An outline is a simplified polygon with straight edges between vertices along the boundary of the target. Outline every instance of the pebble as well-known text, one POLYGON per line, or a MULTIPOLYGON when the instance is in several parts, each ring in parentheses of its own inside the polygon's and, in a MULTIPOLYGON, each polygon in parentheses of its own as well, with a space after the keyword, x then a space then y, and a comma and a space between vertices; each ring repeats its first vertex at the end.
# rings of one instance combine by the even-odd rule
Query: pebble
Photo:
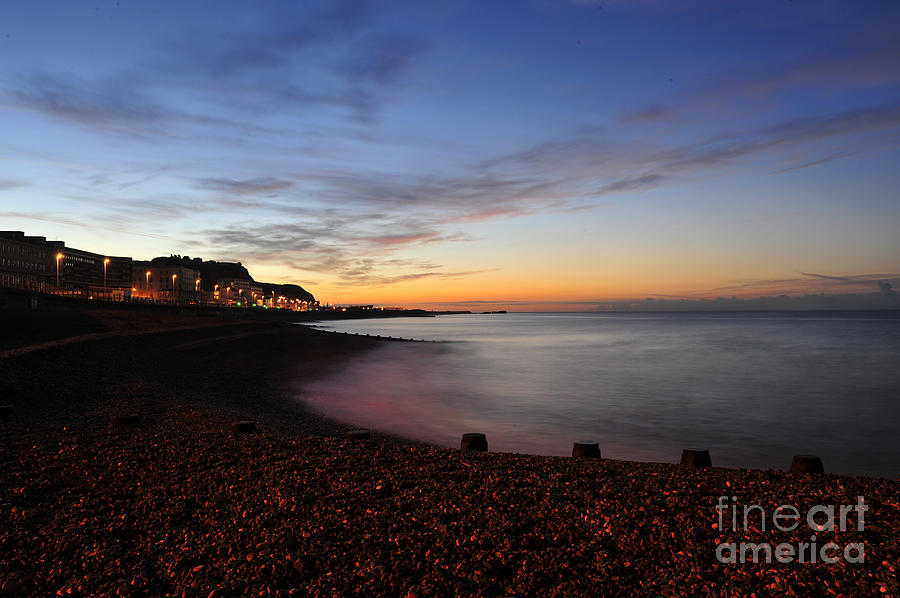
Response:
MULTIPOLYGON (((99 343, 89 352, 57 349, 59 361, 33 355, 7 359, 0 371, 0 391, 23 387, 32 396, 65 398, 51 404, 29 403, 26 425, 12 434, 0 428, 0 589, 3 595, 176 596, 521 596, 658 595, 736 596, 900 595, 896 566, 900 559, 900 488, 896 480, 758 471, 496 453, 461 454, 458 450, 410 445, 384 438, 362 443, 335 438, 335 424, 275 408, 260 387, 284 364, 304 363, 289 351, 299 345, 289 333, 245 338, 236 356, 227 342, 169 353, 178 342, 196 342, 196 334, 166 334, 158 341, 99 343), (787 532, 718 529, 716 503, 722 495, 737 496, 741 505, 761 504, 770 514, 778 505, 845 505, 866 497, 866 529, 818 533, 818 544, 866 541, 864 564, 802 564, 748 566, 717 563, 714 550, 722 542, 809 542, 808 526, 787 532), (109 429, 109 417, 139 409, 146 424, 124 433, 109 429), (265 433, 233 435, 229 423, 258 420, 265 423, 265 433), (100 376, 90 363, 108 364, 118 358, 126 380, 100 376), (215 390, 212 401, 202 400, 207 387, 215 390), (53 380, 67 380, 54 394, 53 380), (48 376, 29 375, 48 367, 48 376)), ((344 336, 341 342, 374 343, 372 339, 344 336)), ((310 355, 322 351, 323 343, 308 343, 310 355)))

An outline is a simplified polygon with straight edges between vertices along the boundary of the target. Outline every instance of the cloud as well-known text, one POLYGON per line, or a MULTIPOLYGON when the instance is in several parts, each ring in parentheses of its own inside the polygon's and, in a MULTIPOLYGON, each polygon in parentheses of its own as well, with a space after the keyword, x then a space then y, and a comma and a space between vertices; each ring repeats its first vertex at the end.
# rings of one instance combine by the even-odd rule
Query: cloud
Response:
POLYGON ((771 95, 787 89, 804 88, 836 90, 844 91, 850 89, 891 85, 900 82, 900 73, 897 69, 885 68, 885 65, 900 64, 900 43, 894 35, 876 41, 877 45, 873 47, 869 44, 853 54, 848 55, 820 56, 800 63, 786 64, 779 69, 765 73, 735 86, 735 91, 749 95, 771 95))
MULTIPOLYGON (((151 144, 201 138, 229 145, 260 143, 269 153, 240 152, 248 167, 229 172, 219 165, 184 176, 195 193, 181 199, 149 194, 116 203, 116 221, 145 215, 157 219, 177 218, 192 210, 237 212, 233 225, 210 225, 206 238, 232 255, 271 260, 314 272, 335 272, 346 285, 367 281, 376 284, 443 275, 442 266, 395 262, 402 252, 427 245, 468 241, 465 224, 553 211, 586 209, 607 201, 746 165, 774 174, 815 166, 868 150, 866 135, 892 132, 900 123, 900 102, 816 115, 810 108, 807 117, 716 121, 716 112, 707 114, 702 127, 686 127, 673 136, 646 135, 645 124, 690 122, 686 116, 719 101, 731 110, 745 101, 796 88, 883 86, 897 81, 899 74, 877 66, 896 63, 898 43, 890 42, 850 56, 821 58, 734 80, 723 77, 668 106, 659 100, 625 111, 601 126, 592 124, 567 135, 499 156, 477 156, 461 167, 442 163, 416 171, 387 166, 377 171, 378 160, 356 160, 357 154, 334 152, 322 161, 293 160, 290 154, 260 165, 276 144, 295 151, 297 142, 371 149, 381 132, 358 124, 375 122, 382 108, 428 54, 431 44, 424 36, 384 30, 374 4, 345 1, 327 3, 327 10, 273 22, 258 30, 175 31, 156 52, 126 71, 88 81, 63 73, 21 76, 0 93, 22 109, 104 133, 131 136, 151 144), (345 123, 338 140, 322 132, 336 120, 345 123), (266 127, 272 117, 285 125, 277 130, 266 127), (320 133, 316 138, 297 134, 306 128, 320 133), (814 146, 828 140, 826 156, 814 146)), ((831 279, 805 275, 789 282, 801 286, 831 279)), ((88 181, 114 192, 115 177, 88 181)), ((758 288, 766 281, 746 281, 731 288, 758 288)))
POLYGON ((828 280, 843 281, 845 282, 854 280, 854 277, 840 276, 834 276, 812 273, 800 272, 801 275, 817 278, 828 280))
POLYGON ((6 191, 23 187, 28 185, 29 183, 23 181, 8 179, 0 179, 0 191, 6 191))
POLYGON ((164 117, 163 111, 148 99, 125 88, 112 84, 100 86, 73 79, 66 80, 45 74, 21 77, 16 88, 5 90, 5 96, 14 106, 62 120, 102 130, 133 134, 148 135, 152 132, 151 126, 159 123, 164 117))
POLYGON ((631 112, 626 112, 619 114, 618 119, 623 122, 628 123, 646 123, 662 121, 671 117, 677 112, 674 108, 665 106, 655 105, 649 105, 631 112))
POLYGON ((389 275, 380 275, 363 271, 357 273, 353 273, 337 283, 340 286, 360 286, 373 287, 384 286, 401 282, 405 282, 429 278, 452 279, 457 279, 492 271, 494 270, 475 270, 473 271, 451 272, 419 272, 403 274, 389 275))
POLYGON ((596 195, 615 193, 630 191, 640 191, 657 187, 667 178, 659 174, 647 174, 618 180, 612 183, 602 186, 596 191, 596 195))
POLYGON ((15 82, 0 90, 0 98, 4 98, 11 106, 85 128, 93 132, 123 136, 150 143, 190 140, 218 141, 233 146, 252 134, 280 135, 284 132, 259 126, 253 122, 195 113, 172 107, 154 97, 154 89, 142 89, 147 82, 142 77, 118 76, 89 81, 66 75, 57 76, 44 73, 18 77, 15 82))
POLYGON ((270 177, 262 177, 242 180, 223 178, 206 178, 199 181, 200 188, 212 190, 232 195, 270 195, 293 187, 294 183, 290 181, 278 179, 270 177))
POLYGON ((314 211, 275 223, 248 223, 203 231, 211 244, 223 248, 224 252, 250 259, 286 264, 300 270, 327 273, 337 276, 341 284, 387 284, 418 278, 448 275, 439 264, 428 263, 396 257, 395 251, 425 244, 467 241, 468 237, 462 234, 441 230, 436 220, 407 214, 388 214, 349 208, 314 211))
POLYGON ((76 220, 63 216, 50 213, 31 213, 8 211, 0 211, 0 217, 33 220, 75 227, 107 231, 136 236, 158 239, 178 241, 171 237, 157 234, 134 231, 131 227, 111 226, 105 226, 94 224, 87 224, 80 220, 76 220))
POLYGON ((396 234, 389 234, 377 235, 359 238, 354 240, 362 241, 376 246, 385 247, 391 247, 401 245, 459 241, 465 240, 469 237, 461 233, 449 234, 443 234, 437 231, 430 230, 421 232, 411 232, 396 234))
POLYGON ((380 35, 366 37, 359 40, 345 58, 336 66, 336 70, 349 80, 357 83, 372 82, 382 86, 392 83, 412 66, 416 59, 424 53, 427 47, 425 40, 419 37, 403 35, 380 35))
POLYGON ((787 167, 774 170, 767 174, 771 175, 781 174, 794 171, 817 166, 833 161, 859 154, 862 151, 846 151, 832 154, 819 159, 792 165, 787 167))
POLYGON ((288 15, 257 30, 219 32, 211 25, 204 29, 176 32, 157 44, 157 53, 141 59, 126 70, 91 79, 79 79, 66 72, 22 75, 0 88, 0 97, 15 107, 108 134, 126 135, 147 141, 207 138, 231 145, 254 135, 296 137, 303 122, 321 125, 323 116, 340 118, 330 110, 337 109, 354 124, 373 122, 390 87, 398 83, 424 53, 429 45, 421 36, 374 30, 376 14, 368 2, 329 2, 325 10, 288 15), (265 128, 259 115, 291 115, 296 130, 265 128), (172 97, 181 97, 176 105, 172 97))
POLYGON ((258 30, 217 32, 206 30, 194 30, 173 34, 162 47, 167 49, 160 64, 164 68, 187 72, 195 76, 231 79, 243 73, 257 71, 274 71, 290 65, 305 51, 315 47, 339 45, 336 41, 356 37, 372 20, 374 13, 372 3, 365 1, 340 0, 328 3, 326 10, 302 14, 284 13, 280 20, 258 30))
POLYGON ((791 92, 848 92, 861 89, 894 86, 900 82, 900 70, 889 67, 900 62, 900 41, 896 35, 874 35, 872 39, 859 40, 854 50, 759 65, 751 65, 718 75, 684 95, 680 100, 670 105, 651 103, 635 109, 621 112, 618 116, 618 121, 635 124, 674 120, 700 111, 706 119, 710 112, 747 113, 747 103, 752 101, 753 111, 759 111, 767 108, 761 99, 791 92))
POLYGON ((823 292, 836 293, 861 293, 872 292, 875 287, 880 285, 880 281, 900 281, 900 274, 882 273, 842 275, 829 275, 805 272, 798 272, 801 277, 762 279, 734 280, 730 285, 703 290, 690 294, 685 298, 696 298, 735 294, 746 297, 752 294, 765 295, 788 293, 797 294, 817 294, 823 292))
POLYGON ((147 66, 169 84, 175 80, 195 94, 207 96, 206 100, 236 111, 257 116, 260 112, 305 115, 311 110, 346 109, 354 121, 371 122, 380 109, 384 89, 396 84, 428 49, 427 39, 417 35, 387 31, 375 31, 377 15, 371 3, 345 1, 330 3, 326 10, 289 16, 258 30, 221 32, 207 31, 180 32, 160 46, 166 50, 147 66), (226 88, 228 93, 209 93, 226 88))
MULTIPOLYGON (((504 171, 540 173, 543 177, 554 174, 565 179, 565 185, 551 184, 543 189, 552 195, 557 194, 563 186, 588 188, 593 196, 644 190, 677 181, 680 177, 695 176, 709 170, 732 167, 743 160, 758 156, 774 160, 779 158, 780 152, 809 147, 824 141, 851 139, 856 146, 865 144, 854 136, 891 131, 900 126, 900 102, 815 116, 786 119, 751 129, 726 131, 670 147, 663 146, 660 141, 617 139, 610 131, 600 132, 540 144, 526 150, 484 162, 483 167, 489 172, 504 171)), ((829 159, 838 159, 855 153, 848 151, 837 151, 830 154, 829 159)))
MULTIPOLYGON (((292 253, 301 256, 306 271, 334 271, 342 281, 363 280, 360 255, 373 255, 377 260, 365 264, 366 281, 385 276, 382 272, 397 269, 383 260, 395 252, 422 245, 469 240, 460 224, 548 211, 564 211, 598 204, 597 197, 640 192, 731 167, 759 156, 774 161, 781 153, 826 140, 891 129, 900 125, 900 104, 777 121, 756 129, 734 130, 668 148, 642 141, 626 143, 585 128, 578 137, 547 142, 524 151, 471 164, 452 174, 392 174, 353 167, 342 169, 310 169, 247 180, 213 179, 202 182, 206 187, 234 194, 270 190, 285 194, 278 203, 265 204, 268 211, 282 215, 283 222, 252 227, 233 227, 207 231, 211 244, 227 247, 235 254, 287 261, 292 253), (303 196, 294 193, 289 181, 303 189, 303 196)), ((749 281, 720 289, 726 291, 761 289, 765 282, 749 281)), ((781 281, 799 289, 810 288, 810 275, 800 279, 781 281)), ((260 205, 252 203, 246 205, 226 204, 237 209, 260 205)))

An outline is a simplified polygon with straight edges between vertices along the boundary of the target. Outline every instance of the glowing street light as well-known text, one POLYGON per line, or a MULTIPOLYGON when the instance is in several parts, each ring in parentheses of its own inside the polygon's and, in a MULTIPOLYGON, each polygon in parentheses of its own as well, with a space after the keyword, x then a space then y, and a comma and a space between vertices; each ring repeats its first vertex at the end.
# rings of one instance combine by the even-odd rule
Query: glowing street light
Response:
POLYGON ((65 256, 61 253, 56 254, 56 283, 57 291, 59 291, 59 266, 60 260, 65 256))
POLYGON ((172 286, 173 300, 174 302, 177 298, 176 296, 175 283, 177 276, 177 274, 173 274, 172 277, 172 286))
POLYGON ((107 289, 107 267, 110 261, 110 258, 106 257, 103 262, 104 274, 104 293, 106 293, 107 289))

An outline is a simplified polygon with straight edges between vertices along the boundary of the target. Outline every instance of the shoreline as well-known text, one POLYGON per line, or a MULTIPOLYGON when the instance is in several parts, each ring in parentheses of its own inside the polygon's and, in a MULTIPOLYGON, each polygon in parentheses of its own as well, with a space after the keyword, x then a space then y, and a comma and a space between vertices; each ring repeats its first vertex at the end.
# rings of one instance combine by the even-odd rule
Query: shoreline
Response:
POLYGON ((173 593, 204 596, 255 595, 494 595, 634 595, 827 593, 900 595, 896 574, 900 528, 900 491, 896 480, 727 469, 697 469, 668 464, 495 453, 465 453, 376 433, 373 441, 345 441, 339 437, 351 426, 319 417, 289 395, 287 380, 310 379, 341 369, 348 355, 361 356, 384 341, 278 323, 230 322, 226 324, 95 338, 0 358, 0 403, 13 405, 14 415, 0 430, 0 595, 97 595, 146 596, 173 593), (733 492, 742 504, 758 504, 770 511, 781 504, 850 504, 861 494, 868 505, 865 531, 819 533, 820 544, 865 541, 865 564, 724 564, 716 561, 715 547, 722 542, 809 542, 809 528, 789 533, 714 529, 717 498, 733 492), (232 435, 229 424, 246 418, 259 422, 257 434, 232 435), (110 426, 113 416, 138 413, 140 426, 110 426))

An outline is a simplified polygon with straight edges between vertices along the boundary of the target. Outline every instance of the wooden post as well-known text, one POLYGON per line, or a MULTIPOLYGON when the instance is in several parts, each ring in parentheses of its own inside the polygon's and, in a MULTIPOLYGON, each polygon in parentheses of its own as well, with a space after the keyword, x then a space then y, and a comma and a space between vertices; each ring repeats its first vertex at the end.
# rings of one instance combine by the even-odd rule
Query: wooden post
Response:
POLYGON ((462 438, 460 448, 463 452, 467 450, 484 452, 488 451, 488 444, 485 435, 480 433, 465 433, 462 438))
POLYGON ((681 460, 681 465, 697 467, 711 467, 712 465, 710 454, 708 450, 702 449, 683 449, 681 460))

